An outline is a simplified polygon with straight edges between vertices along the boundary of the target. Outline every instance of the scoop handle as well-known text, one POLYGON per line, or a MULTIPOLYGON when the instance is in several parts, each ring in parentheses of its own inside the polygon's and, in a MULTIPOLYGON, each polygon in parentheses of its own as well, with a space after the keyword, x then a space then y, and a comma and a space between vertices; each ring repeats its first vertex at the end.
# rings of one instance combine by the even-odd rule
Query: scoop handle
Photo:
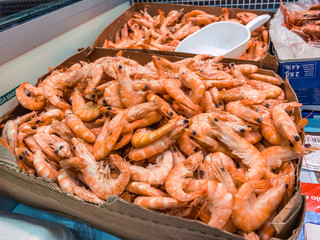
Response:
POLYGON ((270 15, 266 14, 262 14, 264 15, 261 15, 255 18, 246 25, 245 27, 251 32, 255 30, 266 22, 271 18, 270 15))

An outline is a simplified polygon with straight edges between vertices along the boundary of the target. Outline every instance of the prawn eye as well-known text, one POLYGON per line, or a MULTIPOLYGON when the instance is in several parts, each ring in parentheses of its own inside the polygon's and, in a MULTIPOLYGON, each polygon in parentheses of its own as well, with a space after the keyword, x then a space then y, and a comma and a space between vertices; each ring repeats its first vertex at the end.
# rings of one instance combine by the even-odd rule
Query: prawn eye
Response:
POLYGON ((196 131, 192 131, 192 135, 196 136, 197 132, 196 134, 196 131))
POLYGON ((160 57, 158 57, 157 60, 160 60, 160 57))
POLYGON ((205 172, 204 170, 199 170, 199 175, 202 176, 206 173, 205 172))
POLYGON ((169 114, 168 112, 169 116, 173 116, 173 112, 169 112, 169 114))
POLYGON ((104 98, 102 101, 103 104, 106 104, 106 100, 104 98))
POLYGON ((32 129, 36 129, 36 126, 31 126, 32 129))
POLYGON ((29 153, 25 150, 24 153, 26 155, 29 153))
POLYGON ((40 123, 40 120, 39 119, 34 122, 36 123, 40 123))
POLYGON ((218 122, 219 120, 216 118, 214 118, 214 121, 218 122))
POLYGON ((74 145, 72 148, 72 149, 74 152, 76 148, 75 147, 74 145))
POLYGON ((268 108, 271 106, 269 105, 271 104, 267 103, 264 105, 268 108))
POLYGON ((288 189, 289 185, 287 184, 285 184, 286 189, 288 189))
POLYGON ((119 65, 118 68, 120 71, 122 69, 122 65, 119 65))
POLYGON ((95 95, 92 95, 92 98, 95 98, 95 95))
POLYGON ((245 129, 240 129, 240 132, 243 133, 245 132, 245 129))
POLYGON ((105 116, 108 117, 109 117, 109 113, 105 113, 105 116))
POLYGON ((61 150, 65 147, 63 146, 61 146, 60 145, 59 150, 61 150))
POLYGON ((189 120, 188 119, 184 119, 183 122, 184 123, 189 123, 189 120))
POLYGON ((295 135, 295 141, 299 141, 300 139, 301 138, 297 135, 296 137, 295 135))
POLYGON ((172 150, 173 152, 177 152, 176 148, 173 148, 172 150))
POLYGON ((222 106, 224 104, 221 102, 220 101, 219 106, 222 106))
POLYGON ((144 90, 146 90, 146 91, 150 89, 151 88, 147 85, 145 85, 144 90))
POLYGON ((181 73, 184 74, 185 74, 185 72, 181 73))
POLYGON ((95 89, 94 92, 97 93, 100 91, 97 89, 95 89))
POLYGON ((294 146, 291 142, 289 143, 290 147, 294 147, 294 146))
POLYGON ((55 150, 54 153, 56 155, 58 155, 58 150, 55 150))
POLYGON ((112 107, 107 107, 107 110, 112 110, 112 107))
POLYGON ((236 65, 233 63, 229 64, 233 67, 236 65))
POLYGON ((260 123, 262 122, 262 118, 257 118, 257 122, 260 123))
POLYGON ((225 172, 226 171, 224 167, 222 165, 221 170, 223 172, 225 172))
POLYGON ((19 160, 23 160, 23 156, 19 155, 18 158, 19 160))
POLYGON ((309 148, 310 146, 311 148, 311 144, 307 144, 309 143, 305 144, 305 147, 309 148))

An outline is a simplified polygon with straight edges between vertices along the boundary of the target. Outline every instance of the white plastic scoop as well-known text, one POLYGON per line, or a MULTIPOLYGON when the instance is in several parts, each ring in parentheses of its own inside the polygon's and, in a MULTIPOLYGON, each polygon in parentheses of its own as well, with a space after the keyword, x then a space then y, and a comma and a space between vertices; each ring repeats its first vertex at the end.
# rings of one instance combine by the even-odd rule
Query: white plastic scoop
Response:
POLYGON ((230 58, 237 58, 241 56, 245 51, 247 47, 247 44, 251 36, 251 31, 253 31, 266 22, 270 19, 270 15, 265 14, 257 17, 251 21, 245 26, 241 24, 235 22, 227 21, 223 21, 210 24, 185 38, 180 44, 176 47, 175 52, 184 52, 198 54, 210 54, 214 56, 224 56, 230 58))

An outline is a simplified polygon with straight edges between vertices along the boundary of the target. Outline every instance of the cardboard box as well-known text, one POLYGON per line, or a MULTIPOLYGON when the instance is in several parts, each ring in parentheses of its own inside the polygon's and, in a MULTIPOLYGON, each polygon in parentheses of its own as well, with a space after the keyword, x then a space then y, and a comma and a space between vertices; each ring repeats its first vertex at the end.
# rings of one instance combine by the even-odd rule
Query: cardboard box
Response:
MULTIPOLYGON (((190 220, 163 214, 127 202, 120 198, 112 196, 101 206, 86 202, 61 190, 57 185, 44 179, 23 173, 21 173, 17 165, 15 157, 5 148, 0 145, 0 194, 34 207, 84 221, 90 225, 114 235, 123 239, 144 239, 148 236, 153 239, 227 239, 231 240, 244 238, 209 226, 199 221, 190 220)), ((277 237, 281 239, 296 239, 301 229, 305 210, 305 201, 301 193, 299 178, 297 176, 295 191, 293 196, 289 202, 273 221, 273 225, 278 233, 277 237)), ((86 49, 72 56, 59 65, 57 68, 66 68, 79 61, 93 61, 103 56, 113 56, 119 51, 106 49, 95 49, 87 55, 89 49, 86 49)), ((125 51, 122 56, 136 60, 142 64, 149 62, 153 54, 147 53, 139 53, 131 51, 125 51)), ((0 124, 2 124, 9 119, 23 114, 26 110, 19 105, 1 119, 0 124)), ((297 101, 296 96, 289 84, 286 81, 282 86, 289 101, 297 101)), ((270 70, 259 70, 259 72, 277 77, 280 77, 270 70)), ((173 62, 182 58, 171 56, 166 57, 173 62)), ((294 115, 301 120, 301 113, 297 110, 294 115)), ((299 176, 301 166, 299 166, 296 175, 299 176)), ((42 76, 39 81, 43 80, 46 76, 42 76)), ((237 63, 237 59, 233 62, 237 63)))
MULTIPOLYGON (((148 9, 148 13, 152 16, 158 15, 158 9, 162 10, 166 15, 172 10, 178 10, 183 8, 185 13, 189 12, 193 10, 201 10, 213 15, 219 16, 223 14, 220 7, 215 7, 187 5, 179 4, 157 3, 135 3, 129 8, 113 22, 104 29, 95 41, 92 48, 102 47, 105 40, 110 40, 114 42, 115 40, 116 33, 120 31, 123 26, 134 14, 136 12, 142 11, 146 8, 148 9)), ((278 65, 275 57, 268 52, 270 48, 270 44, 269 44, 267 53, 261 60, 257 61, 249 61, 252 62, 257 62, 261 68, 268 69, 272 69, 273 67, 278 65)), ((229 13, 230 18, 236 18, 236 13, 244 11, 257 14, 257 15, 268 14, 272 17, 274 14, 274 12, 266 11, 232 8, 227 8, 229 13)), ((174 52, 165 51, 161 51, 141 49, 136 49, 133 51, 146 52, 150 52, 156 54, 172 55, 174 52)), ((271 24, 267 21, 267 28, 268 30, 271 24)), ((179 54, 176 53, 174 54, 179 55, 179 54)))
POLYGON ((290 84, 293 88, 298 98, 299 102, 303 104, 302 110, 315 110, 319 111, 320 109, 320 58, 314 59, 294 59, 280 60, 277 58, 279 64, 279 68, 278 72, 281 77, 284 78, 288 75, 290 84))

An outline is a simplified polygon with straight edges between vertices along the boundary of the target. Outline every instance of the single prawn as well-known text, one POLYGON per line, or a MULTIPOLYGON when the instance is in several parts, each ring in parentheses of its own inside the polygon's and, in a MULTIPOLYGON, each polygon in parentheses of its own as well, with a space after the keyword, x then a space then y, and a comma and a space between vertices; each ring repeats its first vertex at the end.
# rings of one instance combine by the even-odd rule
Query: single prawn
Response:
POLYGON ((138 92, 134 91, 132 82, 130 78, 126 68, 125 65, 121 64, 116 68, 117 78, 119 83, 119 87, 121 100, 124 106, 128 108, 129 107, 137 105, 141 103, 145 102, 145 93, 143 92, 138 92))
POLYGON ((96 159, 96 160, 100 160, 107 156, 112 150, 119 138, 125 123, 126 118, 126 114, 121 113, 116 116, 110 121, 106 121, 103 127, 94 144, 93 149, 93 154, 96 159))
POLYGON ((237 193, 234 196, 233 206, 231 215, 233 224, 243 231, 250 232, 260 228, 270 217, 275 210, 279 204, 286 189, 286 185, 285 182, 280 180, 272 188, 256 197, 255 192, 253 185, 247 182, 240 186, 237 193))
POLYGON ((169 173, 173 166, 173 158, 172 154, 170 150, 166 150, 168 151, 165 151, 161 154, 157 155, 156 159, 155 164, 151 164, 146 167, 146 168, 139 166, 135 166, 128 163, 127 164, 127 165, 130 170, 131 174, 131 178, 133 181, 137 181, 150 184, 151 185, 163 185, 166 180, 169 173))
POLYGON ((103 204, 105 202, 104 201, 98 198, 95 194, 83 187, 78 186, 76 183, 75 179, 74 179, 68 174, 66 170, 62 169, 58 170, 57 179, 59 185, 62 189, 63 190, 71 194, 73 194, 77 196, 86 201, 87 201, 99 204, 103 204))
POLYGON ((273 120, 274 124, 276 128, 281 134, 285 139, 289 140, 291 144, 295 147, 296 151, 299 152, 301 151, 302 143, 301 139, 297 131, 296 126, 292 119, 291 120, 290 116, 284 111, 290 108, 300 107, 302 105, 299 103, 295 102, 291 102, 289 103, 285 103, 274 106, 271 110, 271 116, 273 120))
POLYGON ((42 94, 42 93, 35 97, 31 96, 27 96, 25 92, 26 86, 31 84, 24 82, 16 89, 16 96, 20 104, 25 108, 31 110, 40 110, 44 108, 46 101, 45 97, 42 94))
POLYGON ((90 121, 95 119, 99 117, 101 113, 100 109, 92 102, 88 102, 86 103, 79 90, 75 89, 72 95, 71 101, 72 103, 72 109, 73 113, 77 116, 83 121, 90 121))
POLYGON ((17 145, 18 125, 12 120, 8 120, 10 121, 7 121, 3 129, 2 134, 2 139, 4 139, 7 143, 10 148, 10 150, 13 154, 14 153, 17 146, 17 145))
POLYGON ((158 129, 153 131, 144 129, 140 129, 136 131, 132 137, 132 139, 131 141, 133 146, 137 148, 137 147, 141 147, 149 144, 159 139, 167 134, 175 127, 177 120, 171 120, 166 124, 162 126, 162 127, 158 129))
POLYGON ((195 104, 200 104, 200 102, 201 102, 206 89, 205 85, 201 79, 195 74, 193 73, 185 67, 183 65, 180 69, 179 74, 179 78, 182 83, 182 84, 191 89, 191 93, 190 98, 195 104))
POLYGON ((177 118, 178 116, 178 114, 174 112, 174 111, 171 107, 164 99, 159 96, 151 93, 147 95, 147 100, 150 102, 154 102, 152 101, 159 102, 161 104, 160 111, 166 116, 170 118, 177 118))
POLYGON ((195 199, 201 196, 206 192, 206 188, 202 188, 196 191, 190 193, 186 193, 183 189, 185 188, 184 179, 187 177, 193 177, 193 172, 196 170, 203 159, 203 155, 200 151, 188 157, 184 162, 183 162, 175 166, 169 173, 166 180, 165 185, 167 191, 169 195, 181 202, 187 202, 195 199))
POLYGON ((168 80, 166 80, 165 86, 166 90, 171 97, 175 99, 178 103, 182 104, 191 109, 195 111, 200 111, 200 106, 197 105, 193 103, 191 99, 185 95, 185 94, 180 87, 177 86, 173 80, 172 82, 169 78, 168 80))
POLYGON ((53 182, 57 182, 57 169, 52 165, 46 161, 46 157, 42 152, 41 150, 37 150, 34 155, 33 162, 35 168, 38 175, 44 178, 50 179, 53 182))
POLYGON ((259 113, 253 110, 248 107, 241 104, 241 102, 237 101, 233 101, 235 102, 229 102, 226 106, 226 110, 232 114, 233 114, 246 121, 250 122, 254 124, 265 124, 265 121, 259 113))
POLYGON ((259 151, 251 144, 245 140, 237 134, 223 122, 215 118, 209 116, 208 119, 212 127, 211 132, 223 143, 231 150, 234 155, 238 156, 245 165, 249 167, 248 171, 246 173, 246 178, 249 180, 257 180, 261 179, 264 175, 266 170, 266 162, 259 151))
POLYGON ((179 121, 176 126, 176 129, 173 129, 170 133, 150 144, 139 148, 135 148, 130 151, 128 155, 129 159, 134 160, 132 161, 137 161, 145 159, 155 155, 165 150, 172 144, 176 141, 176 140, 182 133, 184 129, 188 124, 190 122, 186 119, 179 121))
POLYGON ((124 160, 118 155, 110 155, 111 163, 115 165, 120 171, 120 175, 115 179, 111 178, 110 169, 107 164, 104 168, 103 166, 99 166, 94 157, 87 149, 80 139, 74 138, 73 137, 72 142, 75 150, 74 151, 78 158, 77 160, 69 159, 62 161, 62 166, 67 167, 75 167, 81 171, 84 181, 95 195, 101 199, 107 200, 110 195, 118 196, 124 191, 130 179, 130 171, 127 166, 124 160))
POLYGON ((283 82, 284 81, 280 78, 275 77, 267 75, 256 73, 250 73, 245 75, 248 76, 246 77, 253 79, 260 81, 261 81, 273 84, 274 85, 281 85, 283 82))
POLYGON ((215 227, 221 229, 224 227, 230 216, 233 210, 233 196, 228 190, 225 186, 224 184, 214 181, 208 181, 207 184, 206 188, 207 190, 203 197, 207 202, 207 209, 211 212, 210 216, 210 220, 208 223, 209 226, 215 227))
POLYGON ((136 204, 149 209, 159 210, 173 208, 178 208, 186 206, 187 203, 185 202, 180 202, 174 198, 170 197, 147 197, 142 196, 135 198, 134 203, 135 204, 136 204))
POLYGON ((126 190, 132 193, 139 194, 144 196, 157 197, 166 197, 167 195, 167 194, 156 188, 151 186, 150 184, 141 182, 131 182, 127 185, 126 190))
POLYGON ((237 192, 237 188, 231 176, 227 171, 226 165, 227 166, 235 169, 237 167, 236 166, 231 158, 221 152, 214 152, 216 153, 211 153, 206 156, 202 164, 201 163, 200 171, 202 171, 202 178, 210 180, 217 181, 223 184, 232 195, 233 195, 237 192))
POLYGON ((95 142, 96 138, 96 136, 87 128, 79 117, 74 114, 69 110, 68 109, 65 113, 66 124, 77 136, 86 141, 91 142, 95 142))

